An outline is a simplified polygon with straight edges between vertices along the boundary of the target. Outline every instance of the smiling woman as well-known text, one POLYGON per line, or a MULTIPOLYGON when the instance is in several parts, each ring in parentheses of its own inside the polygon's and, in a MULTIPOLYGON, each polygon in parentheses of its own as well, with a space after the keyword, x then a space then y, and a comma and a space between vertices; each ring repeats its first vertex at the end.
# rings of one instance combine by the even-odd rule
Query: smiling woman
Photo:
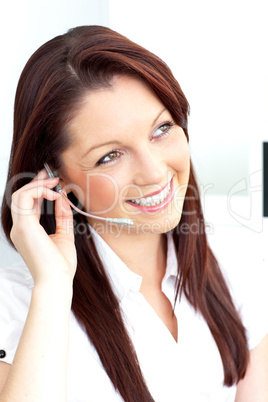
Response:
MULTIPOLYGON (((164 62, 148 51, 108 28, 93 26, 75 28, 49 41, 34 53, 24 68, 18 85, 15 103, 14 134, 9 173, 2 209, 2 222, 7 237, 25 261, 1 271, 0 347, 5 351, 0 355, 1 401, 47 401, 178 401, 226 401, 243 400, 252 387, 259 401, 265 400, 265 370, 267 347, 264 338, 268 326, 258 324, 259 319, 239 315, 244 301, 233 299, 224 276, 207 242, 198 188, 189 155, 187 120, 189 105, 179 85, 164 62), (119 226, 98 218, 131 219, 134 226, 119 226), (83 209, 84 215, 71 210, 68 200, 83 209), (44 165, 49 167, 57 178, 49 177, 44 165), (60 185, 66 193, 54 191, 60 185), (253 358, 249 367, 249 348, 253 358)), ((263 308, 256 298, 256 310, 263 308)))
MULTIPOLYGON (((158 232, 162 233, 174 228, 179 223, 188 182, 190 162, 188 142, 183 129, 173 122, 170 113, 148 85, 140 79, 126 76, 112 78, 110 87, 91 92, 85 96, 82 107, 68 127, 71 144, 62 155, 62 163, 64 167, 62 174, 62 185, 72 190, 72 183, 79 187, 83 196, 81 200, 77 197, 87 210, 103 217, 113 217, 134 219, 135 223, 132 228, 122 228, 121 243, 131 241, 129 234, 136 233, 142 236, 143 224, 148 223, 152 224, 158 222, 158 232), (94 136, 96 128, 99 136, 94 136), (109 140, 107 144, 107 132, 109 140)), ((96 221, 92 217, 87 221, 95 228, 96 221)), ((109 226, 105 232, 109 236, 109 226)))

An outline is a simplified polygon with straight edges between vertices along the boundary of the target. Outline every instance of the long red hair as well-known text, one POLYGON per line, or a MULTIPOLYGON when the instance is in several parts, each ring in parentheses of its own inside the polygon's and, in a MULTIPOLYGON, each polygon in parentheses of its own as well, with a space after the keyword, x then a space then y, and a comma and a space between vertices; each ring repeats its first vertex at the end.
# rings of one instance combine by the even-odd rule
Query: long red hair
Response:
MULTIPOLYGON (((42 169, 44 162, 48 162, 54 169, 61 169, 61 154, 70 144, 67 125, 79 108, 79 102, 86 92, 109 85, 111 78, 116 75, 133 74, 147 82, 171 114, 175 122, 182 127, 188 140, 187 120, 189 111, 189 105, 178 83, 165 63, 155 55, 110 29, 98 26, 86 26, 72 29, 67 34, 56 37, 39 48, 28 61, 21 75, 16 93, 14 119, 14 134, 8 176, 8 185, 3 199, 2 212, 2 222, 6 237, 10 240, 12 221, 10 209, 11 193, 28 182, 30 178, 18 178, 19 174, 25 172, 36 172, 42 169)), ((180 231, 182 224, 204 227, 204 220, 195 175, 191 165, 189 182, 180 224, 172 231, 178 256, 177 298, 183 291, 191 305, 203 315, 219 349, 224 369, 224 384, 230 386, 244 376, 248 361, 248 349, 244 327, 232 301, 230 294, 215 258, 208 244, 205 231, 180 231)), ((98 353, 101 361, 114 386, 118 390, 125 401, 153 401, 144 379, 134 348, 124 325, 118 302, 89 233, 76 232, 75 238, 78 256, 78 266, 74 281, 72 309, 77 319, 81 323, 98 353)), ((48 234, 53 233, 55 229, 54 217, 49 203, 45 202, 41 222, 48 234)), ((84 217, 74 214, 75 224, 86 223, 84 217)), ((73 201, 78 201, 71 195, 73 201)))

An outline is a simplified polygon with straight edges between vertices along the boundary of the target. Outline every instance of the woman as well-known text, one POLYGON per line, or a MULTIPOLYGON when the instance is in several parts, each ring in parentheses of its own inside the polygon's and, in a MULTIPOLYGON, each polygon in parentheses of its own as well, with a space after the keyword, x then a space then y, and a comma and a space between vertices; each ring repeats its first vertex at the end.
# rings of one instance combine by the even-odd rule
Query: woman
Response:
POLYGON ((0 367, 2 381, 0 401, 67 401, 117 400, 134 401, 258 401, 268 400, 264 371, 267 366, 267 336, 260 332, 258 345, 249 354, 247 334, 218 265, 207 243, 202 212, 194 172, 190 162, 187 125, 188 103, 181 89, 168 68, 159 58, 108 28, 92 26, 76 28, 46 43, 30 58, 20 78, 15 101, 14 135, 8 180, 2 211, 2 222, 7 237, 20 253, 25 263, 3 271, 1 295, 4 305, 1 327, 2 360, 0 367), (125 226, 103 221, 98 218, 131 218, 133 226, 125 226), (66 192, 72 202, 92 215, 87 217, 72 210, 66 198, 66 192), (46 162, 59 175, 51 179, 43 167, 46 162), (65 196, 53 190, 58 184, 66 190, 65 196))

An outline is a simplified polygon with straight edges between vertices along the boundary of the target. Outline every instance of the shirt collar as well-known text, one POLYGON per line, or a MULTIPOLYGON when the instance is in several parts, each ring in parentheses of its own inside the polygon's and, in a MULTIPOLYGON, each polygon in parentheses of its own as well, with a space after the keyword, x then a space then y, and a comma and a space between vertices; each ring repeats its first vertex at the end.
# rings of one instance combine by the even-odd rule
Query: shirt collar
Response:
MULTIPOLYGON (((110 247, 94 229, 90 227, 93 239, 100 258, 110 281, 119 300, 121 302, 130 289, 138 292, 140 288, 142 280, 142 277, 130 270, 127 266, 110 247)), ((165 276, 163 280, 166 280, 170 276, 177 276, 177 259, 174 242, 172 236, 172 232, 167 232, 167 264, 165 276)))
POLYGON ((136 290, 138 293, 142 281, 142 277, 130 270, 127 266, 117 255, 110 247, 94 229, 90 227, 93 239, 100 258, 110 281, 115 292, 120 302, 125 297, 127 293, 130 289, 136 290))
POLYGON ((178 271, 178 267, 177 254, 172 234, 172 231, 168 232, 167 231, 166 237, 167 235, 167 261, 165 278, 167 279, 170 275, 171 276, 177 277, 178 271))

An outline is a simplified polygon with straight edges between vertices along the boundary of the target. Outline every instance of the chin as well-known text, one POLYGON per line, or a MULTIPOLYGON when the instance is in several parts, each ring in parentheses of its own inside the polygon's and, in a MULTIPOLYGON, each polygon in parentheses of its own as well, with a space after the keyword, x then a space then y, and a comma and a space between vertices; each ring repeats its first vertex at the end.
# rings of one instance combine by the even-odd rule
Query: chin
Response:
POLYGON ((163 227, 163 231, 160 233, 166 233, 172 230, 177 227, 180 222, 181 218, 181 216, 180 216, 173 219, 167 219, 164 224, 163 227))

